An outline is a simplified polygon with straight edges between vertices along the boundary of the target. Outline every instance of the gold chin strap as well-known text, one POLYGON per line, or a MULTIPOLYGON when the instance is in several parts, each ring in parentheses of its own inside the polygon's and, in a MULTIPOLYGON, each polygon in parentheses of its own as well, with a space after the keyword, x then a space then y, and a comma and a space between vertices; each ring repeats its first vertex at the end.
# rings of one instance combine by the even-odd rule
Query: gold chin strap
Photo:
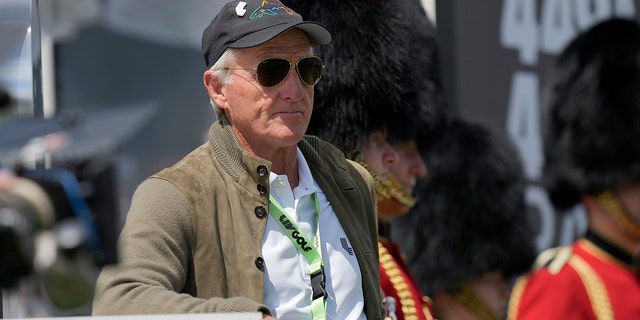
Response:
POLYGON ((469 308, 477 315, 483 320, 498 320, 498 317, 476 296, 468 285, 464 284, 455 289, 453 294, 456 299, 469 308))
POLYGON ((390 186, 391 194, 398 202, 405 206, 410 208, 416 205, 417 200, 410 194, 406 190, 400 183, 396 177, 393 174, 389 173, 387 177, 390 186))
POLYGON ((632 220, 628 211, 623 205, 621 201, 614 192, 610 191, 604 191, 596 196, 596 200, 610 213, 611 213, 616 220, 621 223, 621 225, 637 234, 640 234, 640 225, 632 220))
POLYGON ((366 163, 363 159, 363 155, 361 150, 358 148, 349 153, 349 158, 353 159, 364 167, 372 176, 374 180, 376 192, 381 196, 388 200, 391 197, 395 198, 401 204, 410 208, 416 204, 417 200, 412 195, 407 192, 398 180, 392 173, 388 173, 387 178, 388 183, 385 183, 366 163))
POLYGON ((357 162, 360 164, 373 176, 377 193, 386 199, 388 199, 391 197, 395 198, 401 204, 410 208, 414 206, 417 201, 412 195, 407 192, 398 180, 392 173, 388 173, 387 178, 388 183, 385 183, 374 171, 370 169, 364 161, 361 160, 357 162))
POLYGON ((380 178, 375 172, 372 171, 364 161, 361 160, 357 162, 362 165, 372 176, 374 180, 375 185, 374 185, 377 193, 386 199, 389 199, 391 196, 391 190, 390 186, 385 183, 380 178))

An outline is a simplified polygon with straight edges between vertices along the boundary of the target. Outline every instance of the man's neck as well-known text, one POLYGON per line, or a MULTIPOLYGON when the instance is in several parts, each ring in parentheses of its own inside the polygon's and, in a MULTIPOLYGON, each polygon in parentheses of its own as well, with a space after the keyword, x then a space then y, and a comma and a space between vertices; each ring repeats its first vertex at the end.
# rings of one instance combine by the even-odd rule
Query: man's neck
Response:
POLYGON ((298 148, 294 147, 289 149, 281 149, 274 153, 272 161, 272 166, 271 171, 279 175, 285 175, 288 177, 289 183, 293 189, 298 185, 299 181, 298 162, 297 149, 298 148))

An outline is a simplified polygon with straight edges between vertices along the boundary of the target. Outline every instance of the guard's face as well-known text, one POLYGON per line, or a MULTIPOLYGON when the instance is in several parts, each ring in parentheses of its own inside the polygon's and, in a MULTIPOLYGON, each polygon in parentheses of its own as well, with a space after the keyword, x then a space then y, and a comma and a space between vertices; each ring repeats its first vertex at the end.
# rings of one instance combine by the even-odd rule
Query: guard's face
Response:
POLYGON ((255 69, 261 61, 270 58, 282 58, 295 62, 304 57, 308 57, 312 55, 310 43, 305 33, 297 29, 293 29, 264 44, 253 48, 240 49, 235 64, 228 66, 232 74, 230 83, 222 85, 221 91, 224 96, 220 107, 225 109, 227 116, 239 139, 245 149, 251 150, 258 154, 296 145, 302 138, 308 126, 311 117, 314 87, 302 83, 293 66, 289 69, 289 75, 280 83, 271 87, 264 87, 257 81, 255 69))
MULTIPOLYGON (((416 184, 418 179, 425 177, 427 173, 426 165, 418 149, 415 141, 408 141, 404 142, 398 142, 391 145, 394 150, 398 153, 398 160, 389 166, 390 173, 394 175, 408 194, 413 194, 416 184)), ((406 214, 411 208, 399 202, 393 197, 378 203, 378 211, 386 218, 406 214)))
POLYGON ((398 152, 399 158, 397 162, 390 166, 390 172, 400 181, 407 192, 412 193, 415 187, 417 180, 426 176, 427 172, 426 165, 418 149, 415 141, 411 141, 407 142, 395 143, 391 146, 398 152))
MULTIPOLYGON (((363 160, 367 165, 381 180, 386 182, 390 166, 398 161, 398 154, 387 141, 384 133, 380 132, 375 132, 367 137, 365 140, 360 143, 360 149, 362 150, 363 160)), ((377 199, 379 204, 384 198, 378 195, 377 199)))

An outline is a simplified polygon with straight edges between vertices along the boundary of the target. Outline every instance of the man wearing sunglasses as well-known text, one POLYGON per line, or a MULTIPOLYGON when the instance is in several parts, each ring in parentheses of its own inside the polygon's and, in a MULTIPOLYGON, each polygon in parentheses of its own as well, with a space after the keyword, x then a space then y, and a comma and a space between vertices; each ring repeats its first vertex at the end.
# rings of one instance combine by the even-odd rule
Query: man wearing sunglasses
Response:
POLYGON ((227 3, 203 33, 202 48, 207 67, 203 79, 218 119, 210 128, 208 141, 175 165, 154 175, 137 188, 119 243, 121 258, 119 265, 105 268, 98 281, 93 314, 116 314, 259 311, 268 319, 382 319, 384 315, 379 278, 373 181, 364 168, 346 159, 341 151, 320 139, 305 135, 313 107, 314 86, 321 78, 324 67, 321 59, 313 55, 312 46, 331 42, 331 35, 323 25, 306 21, 278 1, 238 0, 227 3))

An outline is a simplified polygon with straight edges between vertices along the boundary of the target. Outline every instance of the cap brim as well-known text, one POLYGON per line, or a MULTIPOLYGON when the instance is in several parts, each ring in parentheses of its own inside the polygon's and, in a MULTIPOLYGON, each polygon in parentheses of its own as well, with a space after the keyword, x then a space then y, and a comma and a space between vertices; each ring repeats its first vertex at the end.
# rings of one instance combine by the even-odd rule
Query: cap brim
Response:
POLYGON ((319 45, 324 45, 330 43, 332 39, 330 32, 323 26, 321 24, 313 22, 302 22, 295 24, 283 24, 277 25, 254 32, 230 44, 228 47, 235 48, 247 48, 256 46, 262 44, 291 29, 296 28, 300 29, 306 33, 312 44, 319 45))

